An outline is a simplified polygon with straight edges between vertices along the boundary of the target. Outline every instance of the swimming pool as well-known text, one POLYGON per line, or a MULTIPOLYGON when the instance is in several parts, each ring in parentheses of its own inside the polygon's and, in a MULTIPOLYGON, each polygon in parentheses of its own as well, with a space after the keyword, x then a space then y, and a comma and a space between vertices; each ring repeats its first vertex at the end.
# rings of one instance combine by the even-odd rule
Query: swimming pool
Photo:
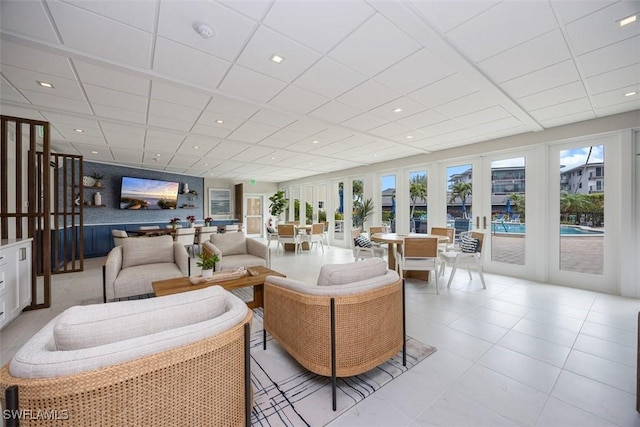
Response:
MULTIPOLYGON (((494 222, 492 225, 492 231, 495 233, 518 234, 524 234, 526 229, 524 224, 514 224, 498 222, 494 222)), ((586 229, 578 226, 560 225, 560 235, 584 235, 599 236, 604 235, 604 231, 586 229)))

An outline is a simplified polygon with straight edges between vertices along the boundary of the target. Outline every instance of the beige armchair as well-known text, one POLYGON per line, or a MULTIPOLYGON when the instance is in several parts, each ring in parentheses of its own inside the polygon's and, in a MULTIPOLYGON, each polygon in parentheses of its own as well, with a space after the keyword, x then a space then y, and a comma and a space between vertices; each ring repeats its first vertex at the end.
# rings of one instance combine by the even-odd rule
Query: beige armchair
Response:
POLYGON ((296 280, 272 276, 266 278, 264 286, 264 345, 265 350, 267 332, 295 359, 308 370, 317 374, 332 377, 333 410, 336 411, 336 378, 357 375, 374 368, 403 350, 403 364, 406 365, 404 320, 403 283, 396 272, 388 269, 385 261, 379 258, 345 264, 323 265, 316 286, 296 280))
POLYGON ((56 413, 63 418, 58 421, 33 417, 20 420, 20 425, 91 427, 96 425, 113 426, 153 425, 174 426, 244 426, 250 423, 252 398, 250 379, 249 343, 252 312, 242 300, 217 285, 203 289, 156 298, 72 307, 57 316, 33 336, 0 371, 0 407, 13 413, 37 410, 44 414, 56 413))
POLYGON ((218 255, 219 261, 215 266, 216 271, 235 269, 242 267, 262 266, 269 267, 270 263, 269 249, 267 245, 262 242, 252 238, 247 238, 244 233, 236 232, 230 232, 232 233, 212 234, 209 241, 203 242, 202 246, 202 250, 207 253, 213 253, 218 255))
POLYGON ((168 279, 189 275, 189 254, 182 243, 174 243, 171 235, 153 237, 129 238, 124 240, 122 245, 114 247, 110 252, 103 267, 103 296, 104 302, 118 298, 153 293, 152 281, 168 279))

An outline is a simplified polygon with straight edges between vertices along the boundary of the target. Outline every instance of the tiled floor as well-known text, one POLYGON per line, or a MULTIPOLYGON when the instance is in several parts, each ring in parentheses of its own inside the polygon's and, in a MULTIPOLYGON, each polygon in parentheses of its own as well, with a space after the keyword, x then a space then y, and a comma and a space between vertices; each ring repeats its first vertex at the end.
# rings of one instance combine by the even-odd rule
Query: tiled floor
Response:
MULTIPOLYGON (((415 280, 407 281, 407 334, 438 348, 436 353, 335 420, 332 426, 640 426, 640 416, 635 410, 637 314, 640 309, 639 300, 531 282, 504 276, 486 274, 487 290, 482 289, 475 272, 470 283, 466 274, 457 274, 450 291, 445 288, 436 296, 434 286, 415 280)), ((30 336, 58 313, 73 305, 101 301, 101 266, 104 258, 87 260, 85 272, 53 276, 52 288, 53 308, 23 313, 0 333, 1 362, 5 363, 30 336)), ((351 252, 333 247, 323 253, 318 250, 297 254, 272 251, 272 267, 296 279, 315 282, 321 264, 351 262, 351 252)))

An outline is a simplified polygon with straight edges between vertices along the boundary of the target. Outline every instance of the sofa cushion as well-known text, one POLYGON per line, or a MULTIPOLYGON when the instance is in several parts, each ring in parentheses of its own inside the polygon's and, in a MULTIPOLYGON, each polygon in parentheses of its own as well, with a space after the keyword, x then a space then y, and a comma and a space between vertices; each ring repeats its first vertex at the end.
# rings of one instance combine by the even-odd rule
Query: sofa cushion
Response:
POLYGON ((221 252, 223 256, 230 255, 238 255, 247 253, 245 233, 231 232, 230 233, 216 234, 210 236, 210 240, 221 252))
POLYGON ((320 272, 317 283, 318 286, 325 286, 342 285, 361 281, 375 277, 384 275, 387 271, 387 264, 382 258, 373 258, 362 261, 344 264, 327 264, 322 266, 320 272))
POLYGON ((240 267, 247 267, 262 266, 266 267, 267 263, 265 259, 253 255, 247 254, 242 255, 238 255, 228 256, 223 257, 221 261, 221 265, 220 269, 223 270, 236 269, 240 267))
POLYGON ((152 334, 201 322, 219 316, 225 311, 226 291, 217 285, 203 289, 207 292, 187 292, 179 294, 172 298, 161 297, 115 303, 71 307, 63 312, 54 327, 54 340, 56 349, 64 351, 84 349, 152 334))
POLYGON ((131 267, 121 270, 114 282, 113 286, 115 293, 114 298, 153 293, 152 282, 154 281, 175 278, 184 276, 179 267, 173 263, 162 263, 160 264, 148 264, 131 267))
POLYGON ((127 238, 123 243, 123 269, 134 266, 158 263, 173 263, 174 259, 173 240, 171 236, 168 235, 164 236, 151 237, 127 238))

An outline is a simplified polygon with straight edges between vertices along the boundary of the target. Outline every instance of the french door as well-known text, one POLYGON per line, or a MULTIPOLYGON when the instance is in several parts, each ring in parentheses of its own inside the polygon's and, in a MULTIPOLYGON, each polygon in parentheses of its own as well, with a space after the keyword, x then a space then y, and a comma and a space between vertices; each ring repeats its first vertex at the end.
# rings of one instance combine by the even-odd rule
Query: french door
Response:
POLYGON ((260 237, 263 235, 264 223, 264 203, 262 195, 254 195, 246 194, 244 202, 244 219, 246 235, 249 237, 260 237))

